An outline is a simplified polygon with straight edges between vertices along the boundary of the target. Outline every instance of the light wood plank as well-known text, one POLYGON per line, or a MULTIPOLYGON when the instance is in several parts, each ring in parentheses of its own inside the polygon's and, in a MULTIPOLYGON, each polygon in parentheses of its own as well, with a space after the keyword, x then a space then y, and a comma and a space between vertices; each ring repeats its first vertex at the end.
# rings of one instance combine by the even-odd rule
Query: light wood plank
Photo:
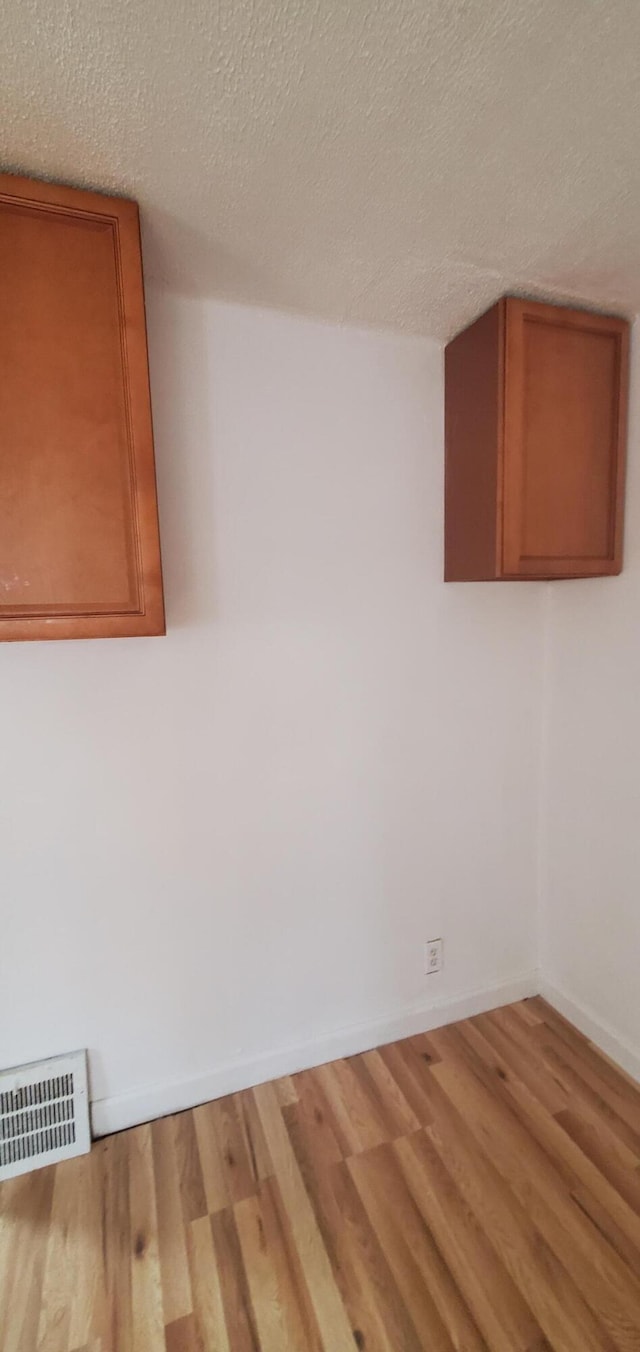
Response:
POLYGON ((333 1123, 334 1119, 318 1086, 310 1074, 304 1073, 298 1077, 298 1096, 297 1101, 282 1108, 282 1114, 305 1182, 343 1159, 343 1152, 337 1141, 333 1123))
MULTIPOLYGON (((545 1110, 544 1102, 537 1099, 529 1090, 525 1082, 512 1074, 503 1076, 497 1092, 501 1100, 509 1104, 519 1121, 554 1162, 569 1192, 589 1214, 593 1213, 594 1222, 601 1228, 610 1229, 609 1239, 617 1247, 624 1235, 624 1247, 633 1270, 640 1272, 640 1218, 582 1150, 577 1147, 555 1118, 545 1110)), ((492 1071, 496 1068, 492 1047, 485 1042, 483 1035, 473 1023, 460 1027, 461 1035, 492 1071)))
POLYGON ((233 1094, 233 1100, 240 1132, 246 1156, 249 1161, 253 1183, 262 1183, 273 1175, 273 1167, 266 1143, 255 1100, 251 1094, 245 1093, 233 1094))
POLYGON ((219 1150, 219 1159, 226 1188, 231 1204, 257 1194, 260 1181, 258 1177, 255 1157, 249 1148, 245 1123, 241 1119, 234 1094, 220 1099, 210 1105, 211 1116, 219 1150))
POLYGON ((348 1062, 340 1060, 320 1067, 311 1073, 319 1085, 332 1112, 336 1134, 345 1155, 354 1153, 374 1147, 389 1138, 389 1133, 376 1108, 373 1096, 364 1089, 361 1081, 348 1062))
POLYGON ((453 1030, 441 1030, 438 1035, 439 1045, 450 1052, 448 1058, 432 1072, 465 1119, 469 1120, 478 1139, 512 1189, 555 1254, 561 1261, 586 1301, 595 1300, 603 1326, 608 1332, 612 1345, 630 1352, 640 1348, 638 1313, 640 1309, 640 1281, 622 1262, 608 1244, 594 1245, 594 1228, 568 1193, 559 1170, 517 1119, 495 1096, 485 1078, 480 1058, 471 1061, 464 1051, 464 1041, 453 1030), (464 1062, 476 1073, 465 1075, 464 1062))
POLYGON ((538 1231, 520 1201, 512 1192, 490 1159, 477 1150, 474 1135, 463 1118, 452 1106, 441 1090, 433 1095, 435 1123, 426 1130, 451 1178, 476 1217, 551 1345, 561 1347, 564 1352, 597 1352, 602 1346, 602 1330, 559 1259, 538 1231))
POLYGON ((419 1352, 421 1344, 409 1313, 403 1303, 393 1275, 345 1161, 309 1179, 310 1195, 341 1296, 350 1321, 356 1346, 377 1348, 381 1352, 393 1352, 400 1346, 404 1352, 419 1352))
POLYGON ((408 1041, 389 1045, 380 1049, 380 1056, 420 1124, 424 1126, 431 1122, 432 1115, 426 1090, 423 1072, 425 1068, 420 1066, 408 1041))
POLYGON ((319 1328, 326 1348, 334 1352, 353 1352, 353 1340, 350 1325, 334 1281, 329 1261, 286 1129, 275 1092, 268 1083, 253 1090, 284 1204, 288 1214, 292 1233, 304 1271, 319 1328))
POLYGON ((395 1143, 394 1148, 408 1188, 461 1292, 486 1340, 495 1352, 529 1352, 541 1344, 541 1331, 526 1303, 487 1239, 480 1222, 463 1200, 432 1145, 422 1131, 395 1143))
POLYGON ((291 1106, 296 1103, 298 1098, 297 1077, 285 1076, 272 1082, 279 1102, 281 1107, 291 1106))
POLYGON ((192 1112, 188 1111, 179 1114, 169 1119, 172 1126, 175 1155, 177 1162, 180 1195, 183 1217, 185 1225, 208 1214, 208 1209, 197 1139, 192 1112))
POLYGON ((196 1328, 199 1348, 213 1352, 235 1352, 227 1328, 215 1255, 210 1217, 206 1216, 193 1221, 187 1228, 187 1239, 196 1328))
POLYGON ((310 1327, 305 1316, 306 1293, 297 1293, 294 1271, 287 1252, 285 1236, 279 1219, 271 1184, 267 1182, 261 1187, 259 1195, 237 1204, 234 1211, 261 1349, 265 1352, 280 1352, 285 1348, 293 1352, 322 1352, 315 1326, 310 1327))
POLYGON ((76 1160, 67 1160, 57 1166, 55 1172, 53 1198, 42 1293, 38 1337, 38 1352, 69 1352, 71 1313, 75 1297, 74 1246, 79 1200, 77 1185, 76 1160))
POLYGON ((211 1226, 214 1244, 215 1259, 226 1325, 231 1334, 233 1345, 232 1352, 256 1352, 260 1347, 260 1343, 233 1210, 217 1211, 211 1218, 211 1226))
POLYGON ((393 1120, 395 1128, 394 1134, 401 1135, 410 1133, 420 1127, 420 1121, 378 1050, 373 1050, 363 1054, 361 1058, 378 1093, 387 1106, 387 1110, 393 1120))
POLYGON ((190 1315, 193 1309, 178 1165, 176 1156, 173 1123, 169 1117, 159 1119, 152 1124, 152 1141, 155 1187, 157 1206, 158 1240, 162 1287, 163 1317, 166 1325, 176 1323, 190 1315))
POLYGON ((229 1207, 232 1202, 227 1181, 227 1174, 223 1164, 222 1151, 215 1128, 214 1104, 207 1103, 194 1108, 193 1114, 208 1211, 211 1214, 229 1207))
POLYGON ((99 1325, 105 1352, 133 1352, 133 1320, 132 1316, 129 1160, 129 1131, 99 1141, 92 1149, 97 1156, 102 1198, 102 1241, 104 1288, 104 1302, 99 1325))
MULTIPOLYGON (((22 1176, 8 1182, 5 1204, 2 1209, 2 1229, 5 1233, 6 1242, 4 1268, 6 1290, 11 1292, 11 1311, 5 1309, 5 1318, 0 1302, 0 1346, 4 1352, 20 1352, 24 1348, 32 1348, 36 1346, 40 1321, 40 1304, 43 1292, 43 1277, 51 1239, 51 1224, 55 1169, 46 1168, 32 1178, 22 1176)), ((3 1278, 0 1274, 0 1291, 3 1278)))
POLYGON ((532 1026, 524 1024, 509 1008, 476 1018, 470 1024, 471 1028, 476 1026, 493 1049, 498 1064, 524 1082, 552 1115, 568 1107, 568 1096, 564 1087, 533 1051, 532 1026))
POLYGON ((132 1305, 133 1352, 152 1352, 163 1344, 164 1331, 154 1172, 153 1167, 152 1138, 151 1125, 145 1125, 128 1132, 130 1207, 131 1295, 132 1305))
POLYGON ((90 1347, 93 1343, 101 1341, 98 1335, 104 1324, 105 1298, 103 1252, 101 1230, 102 1209, 101 1174, 98 1156, 94 1153, 74 1159, 74 1183, 78 1194, 77 1217, 77 1233, 72 1262, 74 1277, 74 1295, 71 1307, 69 1339, 71 1347, 90 1347))
POLYGON ((376 1150, 349 1159, 348 1166, 416 1329, 422 1331, 431 1352, 447 1352, 464 1347, 465 1352, 485 1352, 488 1347, 443 1257, 432 1233, 408 1188, 396 1155, 390 1146, 381 1146, 376 1150))

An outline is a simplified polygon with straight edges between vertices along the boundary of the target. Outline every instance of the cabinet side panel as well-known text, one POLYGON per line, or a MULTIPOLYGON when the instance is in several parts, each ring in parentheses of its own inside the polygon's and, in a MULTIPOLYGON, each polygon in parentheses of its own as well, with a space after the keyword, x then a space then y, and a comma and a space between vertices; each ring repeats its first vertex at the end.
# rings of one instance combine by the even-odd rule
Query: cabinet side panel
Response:
POLYGON ((500 305, 496 305, 449 343, 445 351, 445 581, 491 580, 496 577, 498 467, 501 424, 502 315, 500 305))

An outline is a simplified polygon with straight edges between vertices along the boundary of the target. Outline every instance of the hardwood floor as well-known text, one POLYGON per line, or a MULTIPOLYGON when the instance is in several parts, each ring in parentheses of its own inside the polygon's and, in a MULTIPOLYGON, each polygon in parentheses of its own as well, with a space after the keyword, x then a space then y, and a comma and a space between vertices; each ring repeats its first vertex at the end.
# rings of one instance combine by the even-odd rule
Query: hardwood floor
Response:
POLYGON ((99 1141, 89 1155, 7 1182, 0 1187, 0 1347, 3 1352, 335 1352, 549 1352, 629 1352, 640 1347, 640 1089, 539 998, 250 1090, 99 1141))

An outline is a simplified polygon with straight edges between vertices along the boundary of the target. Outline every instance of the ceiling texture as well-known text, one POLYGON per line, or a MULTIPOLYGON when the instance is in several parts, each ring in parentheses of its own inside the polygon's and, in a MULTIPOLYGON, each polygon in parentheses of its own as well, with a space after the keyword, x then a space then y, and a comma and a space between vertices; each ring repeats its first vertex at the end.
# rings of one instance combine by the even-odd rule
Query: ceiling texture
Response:
POLYGON ((640 0, 182 0, 3 0, 0 81, 0 160, 2 168, 135 197, 141 206, 147 275, 177 290, 309 314, 335 321, 385 326, 447 338, 505 291, 582 301, 630 315, 640 311, 640 0))

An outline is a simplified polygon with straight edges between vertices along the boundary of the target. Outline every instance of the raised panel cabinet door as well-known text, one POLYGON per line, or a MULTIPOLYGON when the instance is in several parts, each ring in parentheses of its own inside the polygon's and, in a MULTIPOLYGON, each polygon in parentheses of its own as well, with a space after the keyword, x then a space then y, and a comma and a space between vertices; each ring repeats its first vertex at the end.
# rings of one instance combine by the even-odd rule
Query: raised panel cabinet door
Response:
POLYGON ((502 576, 507 577, 559 577, 613 574, 621 571, 628 362, 628 324, 623 320, 588 312, 507 298, 506 305, 505 340, 502 537, 502 576))
POLYGON ((0 640, 105 637, 163 634, 165 630, 138 213, 135 202, 0 174, 0 640))

